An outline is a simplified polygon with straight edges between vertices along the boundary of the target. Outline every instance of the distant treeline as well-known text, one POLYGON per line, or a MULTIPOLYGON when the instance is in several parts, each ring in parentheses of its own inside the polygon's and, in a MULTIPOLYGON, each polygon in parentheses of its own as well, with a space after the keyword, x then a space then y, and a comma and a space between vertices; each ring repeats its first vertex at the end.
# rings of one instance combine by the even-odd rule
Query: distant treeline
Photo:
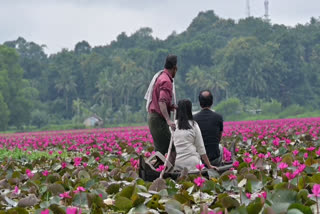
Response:
POLYGON ((175 80, 176 84, 177 98, 190 98, 197 107, 197 95, 201 89, 209 89, 213 92, 215 104, 228 100, 240 99, 243 112, 260 111, 263 103, 275 104, 283 109, 291 106, 307 108, 311 111, 320 107, 320 19, 311 18, 309 23, 292 27, 274 24, 260 18, 249 17, 238 21, 220 18, 212 11, 198 13, 199 14, 185 31, 179 34, 174 32, 163 41, 153 37, 151 28, 142 28, 128 37, 124 32, 108 45, 92 47, 87 41, 78 42, 72 50, 64 49, 55 54, 47 55, 44 51, 45 46, 30 42, 21 37, 14 41, 5 42, 0 47, 0 129, 4 130, 11 126, 21 128, 25 125, 42 126, 48 124, 58 124, 70 122, 81 123, 85 117, 95 114, 101 117, 106 124, 143 122, 146 118, 143 96, 152 77, 157 71, 163 68, 165 57, 169 54, 176 54, 178 58, 178 73, 175 80))

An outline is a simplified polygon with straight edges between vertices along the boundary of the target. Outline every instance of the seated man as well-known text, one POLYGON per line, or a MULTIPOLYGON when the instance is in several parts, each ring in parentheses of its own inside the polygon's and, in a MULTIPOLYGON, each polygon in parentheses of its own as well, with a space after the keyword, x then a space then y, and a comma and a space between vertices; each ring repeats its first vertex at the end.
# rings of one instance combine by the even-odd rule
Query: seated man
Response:
POLYGON ((212 166, 220 166, 222 162, 223 148, 220 144, 221 139, 223 130, 223 119, 221 115, 211 110, 211 106, 213 105, 213 96, 209 90, 205 90, 200 92, 199 96, 199 100, 201 108, 202 108, 200 112, 194 115, 194 119, 198 124, 200 128, 204 143, 207 155, 212 166))

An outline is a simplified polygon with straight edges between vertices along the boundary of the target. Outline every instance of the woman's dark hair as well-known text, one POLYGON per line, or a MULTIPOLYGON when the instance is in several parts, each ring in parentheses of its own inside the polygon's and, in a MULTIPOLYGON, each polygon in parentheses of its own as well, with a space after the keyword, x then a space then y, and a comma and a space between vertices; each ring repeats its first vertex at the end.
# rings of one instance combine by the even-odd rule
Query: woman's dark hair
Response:
POLYGON ((200 92, 199 97, 199 102, 201 107, 203 108, 207 107, 211 107, 213 103, 213 97, 210 91, 208 90, 204 90, 200 92), (206 94, 205 96, 203 95, 206 94), (205 93, 206 92, 208 93, 205 93))
POLYGON ((165 62, 165 69, 172 69, 177 66, 177 56, 175 55, 168 55, 165 62))
POLYGON ((183 99, 178 102, 178 106, 176 118, 178 121, 178 128, 181 129, 186 129, 184 130, 190 129, 192 128, 189 122, 189 120, 191 120, 193 121, 192 109, 192 105, 191 101, 187 99, 183 99))

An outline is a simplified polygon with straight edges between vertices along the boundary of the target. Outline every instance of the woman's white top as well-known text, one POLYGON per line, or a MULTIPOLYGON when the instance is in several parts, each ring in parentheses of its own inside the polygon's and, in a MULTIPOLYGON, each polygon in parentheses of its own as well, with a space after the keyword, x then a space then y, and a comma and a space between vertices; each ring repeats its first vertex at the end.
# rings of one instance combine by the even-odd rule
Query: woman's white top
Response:
POLYGON ((198 125, 194 120, 194 122, 190 121, 189 122, 192 128, 187 130, 179 129, 177 121, 176 122, 176 129, 174 132, 174 139, 173 137, 176 153, 175 170, 181 170, 186 167, 189 172, 200 171, 196 167, 197 164, 201 164, 201 160, 200 155, 206 154, 205 148, 200 129, 198 125))

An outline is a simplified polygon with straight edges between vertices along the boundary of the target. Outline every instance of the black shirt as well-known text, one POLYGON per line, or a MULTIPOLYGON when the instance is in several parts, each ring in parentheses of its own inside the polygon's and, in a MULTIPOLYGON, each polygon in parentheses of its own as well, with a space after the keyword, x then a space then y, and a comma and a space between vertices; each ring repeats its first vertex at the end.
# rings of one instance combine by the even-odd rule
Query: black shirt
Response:
POLYGON ((223 127, 223 119, 221 115, 212 111, 208 109, 202 109, 200 112, 194 115, 194 119, 198 124, 200 128, 204 143, 207 155, 210 161, 212 161, 220 156, 219 146, 220 138, 221 133, 222 135, 223 127))

